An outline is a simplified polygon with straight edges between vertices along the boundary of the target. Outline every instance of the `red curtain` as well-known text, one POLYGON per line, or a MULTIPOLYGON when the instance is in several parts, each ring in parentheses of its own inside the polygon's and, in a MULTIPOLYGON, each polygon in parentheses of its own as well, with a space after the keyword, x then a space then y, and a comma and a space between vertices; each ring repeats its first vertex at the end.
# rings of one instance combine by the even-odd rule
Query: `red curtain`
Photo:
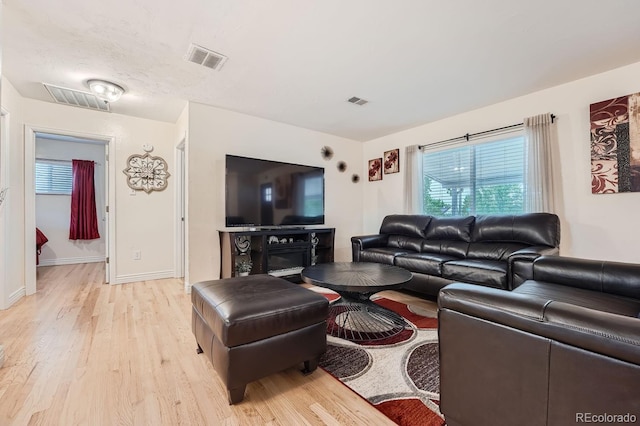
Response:
POLYGON ((74 160, 72 162, 73 182, 72 187, 71 210, 69 239, 74 240, 90 240, 100 238, 98 230, 95 196, 94 173, 94 161, 74 160))

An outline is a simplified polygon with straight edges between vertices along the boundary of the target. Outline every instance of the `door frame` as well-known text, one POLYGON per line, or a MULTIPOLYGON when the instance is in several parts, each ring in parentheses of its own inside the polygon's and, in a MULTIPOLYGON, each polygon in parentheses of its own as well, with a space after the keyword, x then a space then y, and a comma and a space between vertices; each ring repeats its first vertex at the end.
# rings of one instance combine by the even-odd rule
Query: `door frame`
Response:
MULTIPOLYGON (((9 245, 6 242, 7 229, 10 222, 9 218, 8 199, 8 194, 5 193, 5 199, 3 203, 4 214, 3 218, 0 222, 0 310, 8 308, 10 302, 6 287, 7 279, 8 249, 9 245)), ((9 169, 10 167, 10 112, 3 107, 0 108, 0 190, 8 188, 10 175, 9 169)))
POLYGON ((187 231, 188 227, 187 203, 188 189, 187 191, 188 181, 186 178, 187 174, 187 136, 185 131, 184 136, 176 146, 175 153, 176 174, 175 209, 175 240, 176 244, 175 255, 175 278, 184 278, 184 288, 186 292, 190 292, 189 276, 187 264, 188 254, 188 235, 187 231))
POLYGON ((27 260, 34 258, 33 245, 29 241, 35 242, 36 214, 35 209, 35 149, 37 133, 47 133, 86 139, 91 139, 105 142, 107 155, 105 159, 105 171, 107 175, 105 193, 106 197, 105 205, 109 210, 106 214, 106 221, 107 233, 105 242, 106 256, 109 260, 105 268, 105 279, 109 277, 109 284, 114 284, 116 273, 116 236, 115 209, 115 160, 115 143, 116 139, 114 136, 93 134, 66 130, 49 128, 33 125, 25 124, 24 129, 24 173, 25 231, 25 282, 26 296, 36 293, 36 264, 27 260))

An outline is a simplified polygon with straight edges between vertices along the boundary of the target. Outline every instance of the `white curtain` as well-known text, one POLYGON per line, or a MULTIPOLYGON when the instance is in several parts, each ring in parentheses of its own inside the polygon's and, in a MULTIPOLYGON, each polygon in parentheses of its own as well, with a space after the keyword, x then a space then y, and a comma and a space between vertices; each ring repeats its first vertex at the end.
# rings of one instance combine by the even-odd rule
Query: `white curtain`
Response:
POLYGON ((547 113, 523 119, 528 152, 527 173, 526 210, 530 212, 554 212, 554 195, 552 146, 555 134, 554 125, 551 114, 547 113))
POLYGON ((406 146, 405 153, 404 181, 405 189, 405 204, 404 209, 406 214, 423 214, 423 182, 422 159, 422 151, 418 145, 406 146))

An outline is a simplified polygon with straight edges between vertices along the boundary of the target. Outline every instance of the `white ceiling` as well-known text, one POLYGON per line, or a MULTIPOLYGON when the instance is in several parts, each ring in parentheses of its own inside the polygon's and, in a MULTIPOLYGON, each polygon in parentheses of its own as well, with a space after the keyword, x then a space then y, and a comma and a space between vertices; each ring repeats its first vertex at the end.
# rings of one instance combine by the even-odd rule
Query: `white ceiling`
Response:
POLYGON ((175 122, 189 100, 349 138, 364 141, 631 63, 640 61, 640 0, 541 0, 533 1, 493 0, 399 0, 185 0, 179 1, 157 0, 3 0, 3 73, 23 96, 52 102, 41 82, 87 91, 85 80, 104 77, 128 89, 122 99, 112 105, 112 112, 165 121, 175 122), (229 56, 221 71, 214 71, 183 60, 191 42, 229 56), (345 101, 353 95, 370 101, 363 107, 345 101))

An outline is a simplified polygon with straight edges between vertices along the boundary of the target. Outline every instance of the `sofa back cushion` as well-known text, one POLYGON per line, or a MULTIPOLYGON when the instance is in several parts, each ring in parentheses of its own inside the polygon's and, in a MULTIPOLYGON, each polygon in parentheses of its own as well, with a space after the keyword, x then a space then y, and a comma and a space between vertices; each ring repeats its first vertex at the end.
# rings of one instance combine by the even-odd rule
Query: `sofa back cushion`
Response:
POLYGON ((472 236, 472 242, 506 242, 519 243, 532 246, 537 245, 555 247, 559 247, 560 233, 560 225, 558 216, 554 214, 544 213, 531 213, 527 214, 503 216, 477 216, 472 236))
POLYGON ((471 242, 469 245, 466 257, 469 259, 480 259, 501 261, 505 261, 513 252, 530 246, 526 244, 507 242, 471 242))
POLYGON ((433 240, 432 240, 423 240, 421 251, 427 253, 434 253, 452 256, 459 258, 465 258, 469 243, 462 241, 433 240))
POLYGON ((380 234, 397 235, 408 237, 412 237, 421 239, 425 238, 425 232, 432 218, 426 215, 389 215, 384 218, 379 232, 380 234))
POLYGON ((428 225, 426 235, 426 239, 431 240, 437 240, 460 241, 468 242, 471 241, 471 235, 475 219, 472 215, 467 217, 443 217, 439 218, 433 217, 428 225))
POLYGON ((422 241, 424 241, 420 238, 414 238, 401 235, 389 235, 387 243, 387 247, 399 248, 401 249, 419 252, 421 251, 422 241))
POLYGON ((533 262, 533 280, 541 281, 623 296, 640 300, 640 264, 635 264, 574 258, 558 256, 541 256, 533 262))
POLYGON ((423 252, 444 254, 461 258, 465 257, 468 247, 475 218, 472 216, 467 217, 449 217, 439 218, 433 217, 427 227, 426 238, 423 242, 422 247, 423 252))

